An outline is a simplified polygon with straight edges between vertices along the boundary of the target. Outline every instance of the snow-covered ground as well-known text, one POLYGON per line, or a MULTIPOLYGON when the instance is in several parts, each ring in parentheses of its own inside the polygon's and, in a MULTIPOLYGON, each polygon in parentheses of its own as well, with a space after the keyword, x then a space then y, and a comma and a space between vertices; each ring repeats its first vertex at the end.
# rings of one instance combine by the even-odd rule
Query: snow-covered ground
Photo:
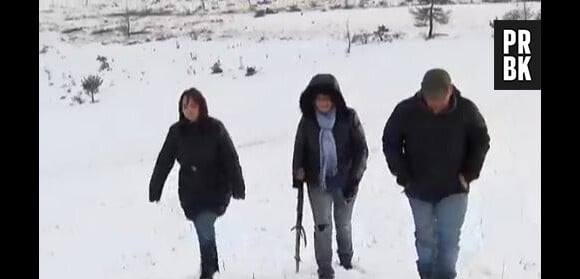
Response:
POLYGON ((348 104, 357 110, 363 122, 370 150, 369 167, 363 179, 353 218, 356 271, 346 272, 337 266, 337 278, 415 278, 413 226, 408 204, 387 168, 380 142, 383 125, 397 102, 415 92, 425 71, 432 67, 446 67, 462 93, 477 103, 487 121, 492 139, 491 148, 480 179, 474 183, 461 244, 458 278, 540 278, 541 265, 540 250, 540 118, 541 97, 538 91, 493 91, 493 42, 489 20, 506 12, 512 5, 454 5, 451 24, 437 30, 449 34, 427 42, 421 36, 425 29, 415 28, 406 8, 398 8, 304 13, 302 21, 299 14, 281 14, 255 19, 250 15, 233 15, 234 21, 224 23, 224 29, 238 30, 246 25, 272 35, 291 36, 302 40, 257 40, 240 32, 233 38, 201 42, 182 37, 165 41, 133 45, 70 44, 61 42, 59 33, 39 32, 40 47, 49 46, 39 57, 39 189, 40 279, 113 278, 197 279, 199 254, 193 227, 185 220, 177 198, 177 165, 170 175, 160 204, 148 204, 148 182, 154 162, 168 128, 177 118, 177 100, 183 89, 194 86, 206 94, 211 114, 225 123, 238 149, 247 186, 247 200, 233 201, 225 216, 216 223, 221 272, 216 278, 315 278, 316 268, 312 244, 313 226, 310 207, 305 205, 305 224, 309 246, 302 251, 303 263, 299 274, 294 273, 294 235, 290 230, 294 222, 296 193, 289 184, 292 144, 299 115, 298 98, 312 74, 329 71, 337 76, 348 104), (408 35, 391 43, 353 46, 351 54, 345 54, 346 43, 340 38, 348 16, 353 29, 374 30, 379 23, 408 35), (104 80, 95 104, 71 105, 71 97, 81 90, 80 79, 89 74, 99 74, 104 80), (112 71, 98 72, 97 55, 108 57, 112 71), (257 66, 258 74, 247 78, 240 68, 240 56, 243 66, 257 66), (219 58, 225 73, 211 76, 209 67, 219 58), (314 18, 322 24, 306 24, 314 18))

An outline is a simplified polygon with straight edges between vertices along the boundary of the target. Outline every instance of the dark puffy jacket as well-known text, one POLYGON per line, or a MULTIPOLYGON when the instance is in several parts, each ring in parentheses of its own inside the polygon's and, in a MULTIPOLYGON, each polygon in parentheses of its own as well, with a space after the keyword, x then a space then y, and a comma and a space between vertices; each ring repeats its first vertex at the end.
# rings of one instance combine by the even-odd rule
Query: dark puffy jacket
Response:
POLYGON ((455 87, 449 108, 445 111, 436 115, 430 112, 424 100, 419 93, 414 96, 403 101, 397 105, 386 124, 383 136, 383 150, 391 173, 397 177, 397 183, 404 187, 408 196, 423 200, 435 202, 449 195, 469 191, 469 187, 463 187, 459 179, 460 174, 464 175, 468 183, 479 177, 489 146, 490 139, 484 119, 473 102, 461 96, 460 92, 455 87))
POLYGON ((198 121, 191 123, 185 119, 180 106, 180 121, 171 126, 157 160, 150 182, 149 197, 151 201, 159 200, 167 177, 176 160, 180 163, 179 178, 179 196, 181 204, 188 219, 194 219, 197 214, 204 211, 212 211, 219 215, 224 214, 233 193, 243 196, 246 191, 237 153, 230 137, 224 125, 218 120, 207 116, 207 104, 200 104, 200 117, 198 121))
POLYGON ((362 125, 355 111, 347 107, 335 77, 329 74, 319 74, 314 77, 300 96, 300 108, 302 112, 302 117, 298 126, 295 141, 293 157, 293 177, 296 184, 295 174, 298 169, 303 168, 306 176, 306 181, 309 186, 317 186, 320 172, 320 157, 319 136, 320 128, 315 116, 314 101, 316 94, 321 91, 330 92, 332 101, 336 108, 336 121, 333 129, 333 133, 336 145, 338 161, 338 175, 345 178, 347 182, 354 182, 352 186, 357 187, 366 169, 366 164, 368 156, 368 149, 362 125))

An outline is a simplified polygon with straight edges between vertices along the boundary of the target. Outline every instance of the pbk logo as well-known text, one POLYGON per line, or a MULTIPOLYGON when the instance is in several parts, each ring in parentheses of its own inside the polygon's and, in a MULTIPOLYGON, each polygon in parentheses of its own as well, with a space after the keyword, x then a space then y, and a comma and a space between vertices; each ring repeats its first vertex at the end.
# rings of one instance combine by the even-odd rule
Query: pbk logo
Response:
POLYGON ((494 64, 495 68, 494 87, 497 90, 541 90, 541 21, 537 20, 505 21, 498 20, 494 22, 495 55, 494 64))

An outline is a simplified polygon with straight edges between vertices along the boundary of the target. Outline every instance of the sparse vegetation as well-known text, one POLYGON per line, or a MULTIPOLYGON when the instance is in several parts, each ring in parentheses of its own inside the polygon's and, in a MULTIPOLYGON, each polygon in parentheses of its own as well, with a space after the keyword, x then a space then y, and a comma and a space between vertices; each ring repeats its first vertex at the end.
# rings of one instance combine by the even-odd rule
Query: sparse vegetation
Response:
POLYGON ((52 75, 50 71, 51 70, 49 70, 45 68, 44 70, 47 75, 48 81, 51 82, 52 80, 52 75))
POLYGON ((210 29, 206 28, 201 28, 203 29, 191 31, 189 34, 190 38, 193 40, 199 40, 201 36, 205 34, 207 36, 206 39, 213 33, 210 29))
POLYGON ((80 94, 72 97, 73 104, 75 104, 75 103, 80 105, 84 104, 85 101, 83 99, 80 94))
POLYGON ((42 49, 39 51, 39 54, 46 54, 48 52, 49 48, 49 46, 43 45, 42 49))
POLYGON ((529 6, 527 6, 525 2, 524 2, 521 8, 517 8, 510 11, 505 14, 502 18, 504 20, 529 20, 534 19, 534 13, 529 6))
POLYGON ((498 20, 498 18, 497 16, 494 20, 490 20, 489 24, 492 29, 494 28, 494 24, 495 20, 498 20))
POLYGON ((99 68, 99 72, 104 71, 104 70, 109 71, 111 70, 110 65, 108 62, 106 57, 98 55, 97 59, 101 64, 99 68))
POLYGON ((336 4, 332 5, 329 7, 331 11, 332 10, 340 9, 343 7, 339 4, 336 4))
POLYGON ((391 33, 389 29, 384 25, 379 25, 375 31, 371 32, 363 32, 352 35, 351 39, 350 41, 354 44, 367 44, 371 42, 391 42, 396 39, 402 39, 404 35, 403 33, 391 33))
POLYGON ((157 41, 163 41, 174 38, 176 36, 172 34, 162 34, 154 39, 157 41))
POLYGON ((291 5, 288 9, 289 12, 301 12, 301 9, 297 7, 299 6, 295 5, 291 5))
POLYGON ((365 7, 369 6, 369 1, 371 0, 360 0, 358 6, 360 8, 367 8, 365 7))
MULTIPOLYGON (((378 2, 378 6, 381 7, 388 7, 389 5, 390 4, 386 1, 382 0, 378 2)), ((400 3, 403 4, 404 4, 404 2, 400 3)))
POLYGON ((277 12, 277 11, 268 7, 264 10, 257 10, 254 16, 255 17, 263 17, 268 14, 276 14, 277 12))
POLYGON ((374 33, 374 35, 381 41, 383 41, 388 38, 386 36, 389 31, 389 29, 384 26, 386 25, 379 25, 377 29, 374 33))
POLYGON ((64 34, 68 34, 81 31, 83 30, 83 27, 78 27, 76 28, 72 28, 63 30, 61 33, 64 34))
POLYGON ((109 33, 114 32, 114 29, 110 28, 105 28, 103 29, 98 29, 91 32, 91 35, 100 35, 109 33))
POLYGON ((256 18, 263 17, 267 14, 266 13, 265 10, 257 10, 255 13, 254 17, 256 18))

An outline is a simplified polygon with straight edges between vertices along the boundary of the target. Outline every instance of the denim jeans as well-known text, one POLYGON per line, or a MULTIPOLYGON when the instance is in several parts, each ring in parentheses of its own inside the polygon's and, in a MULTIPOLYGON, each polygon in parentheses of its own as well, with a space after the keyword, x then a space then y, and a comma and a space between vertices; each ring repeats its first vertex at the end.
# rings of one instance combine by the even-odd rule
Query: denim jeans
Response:
POLYGON ((459 250, 460 231, 464 221, 467 208, 468 198, 467 193, 462 193, 449 196, 436 203, 427 202, 411 198, 409 200, 413 215, 415 225, 416 249, 418 255, 417 266, 419 272, 422 278, 443 279, 453 279, 457 277, 456 268, 456 263, 458 258, 459 250))
POLYGON ((342 189, 344 185, 340 185, 341 182, 336 182, 329 180, 329 188, 324 190, 320 187, 308 187, 308 193, 313 215, 314 222, 315 226, 314 231, 314 241, 315 255, 318 266, 318 273, 321 278, 333 278, 334 272, 332 265, 332 226, 333 212, 335 227, 337 232, 336 236, 338 248, 338 253, 341 263, 345 261, 350 262, 353 255, 351 220, 354 202, 354 199, 347 203, 343 195, 342 189), (333 183, 339 183, 339 185, 333 185, 333 183))
POLYGON ((196 231, 200 248, 202 272, 202 276, 206 276, 213 275, 213 273, 219 270, 218 265, 218 258, 216 244, 214 224, 218 216, 212 212, 207 211, 196 215, 193 221, 196 231))

